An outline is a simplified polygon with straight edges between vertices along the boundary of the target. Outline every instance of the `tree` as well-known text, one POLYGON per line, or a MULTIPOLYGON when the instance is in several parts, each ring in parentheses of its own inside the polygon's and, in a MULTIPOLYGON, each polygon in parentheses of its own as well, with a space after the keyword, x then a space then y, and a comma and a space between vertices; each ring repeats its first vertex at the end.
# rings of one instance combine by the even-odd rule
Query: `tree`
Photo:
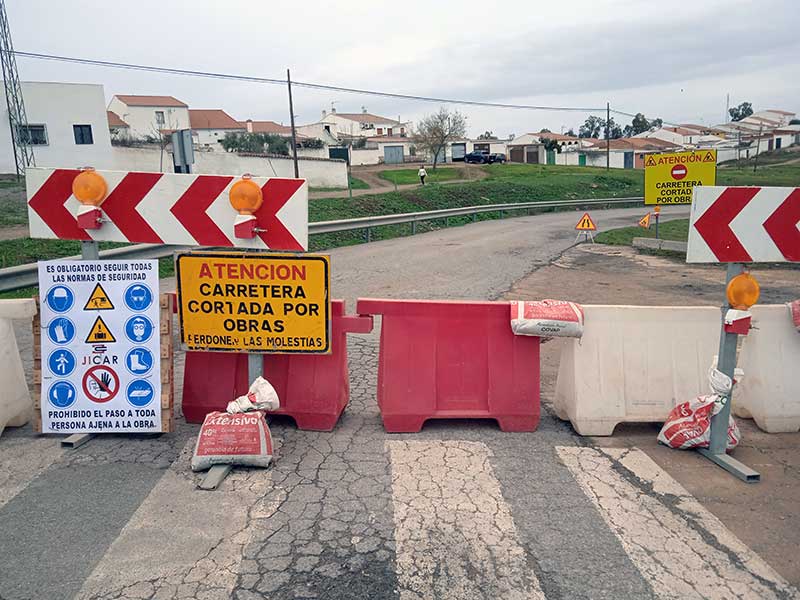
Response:
POLYGON ((790 119, 789 125, 800 125, 800 119, 792 119, 791 121, 790 119))
POLYGON ((435 171, 440 154, 448 142, 464 137, 466 133, 466 118, 456 110, 452 112, 442 106, 438 112, 425 117, 418 123, 417 130, 413 138, 417 147, 427 152, 432 158, 432 169, 435 171))
POLYGON ((258 154, 269 153, 285 155, 289 155, 290 147, 289 140, 276 134, 254 133, 249 132, 243 133, 228 132, 219 142, 225 151, 258 154))
POLYGON ((546 128, 542 128, 539 133, 552 133, 552 131, 546 128))
POLYGON ((486 140, 495 139, 495 137, 492 131, 487 130, 483 133, 479 135, 477 139, 480 140, 486 140))
POLYGON ((569 128, 565 135, 573 137, 576 137, 576 135, 573 128, 569 128))
MULTIPOLYGON (((602 136, 604 139, 606 135, 606 120, 591 114, 586 120, 584 124, 579 127, 579 137, 584 138, 598 138, 602 136)), ((609 138, 614 139, 622 137, 623 133, 621 127, 615 123, 614 119, 612 116, 609 121, 609 138)))
POLYGON ((556 140, 544 137, 540 137, 540 143, 544 146, 545 150, 550 151, 554 151, 558 153, 561 153, 562 148, 560 143, 556 140))
POLYGON ((745 118, 753 114, 752 104, 749 102, 742 102, 739 106, 735 107, 729 109, 729 114, 731 117, 732 121, 740 121, 745 118))
POLYGON ((637 113, 633 118, 630 125, 626 125, 623 131, 623 137, 631 137, 638 134, 643 133, 652 129, 661 127, 663 123, 662 119, 658 118, 651 121, 647 119, 643 113, 637 113))

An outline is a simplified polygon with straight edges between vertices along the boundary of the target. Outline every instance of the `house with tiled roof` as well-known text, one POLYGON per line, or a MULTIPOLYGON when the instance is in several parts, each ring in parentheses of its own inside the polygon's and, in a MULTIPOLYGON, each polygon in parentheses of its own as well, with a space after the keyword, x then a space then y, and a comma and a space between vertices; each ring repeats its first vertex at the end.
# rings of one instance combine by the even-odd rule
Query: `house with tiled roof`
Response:
POLYGON ((157 137, 159 133, 191 128, 188 105, 172 96, 123 94, 113 96, 107 107, 108 111, 115 113, 121 120, 128 124, 131 137, 139 139, 150 137, 157 137))
POLYGON ((201 148, 220 149, 219 142, 227 133, 243 133, 247 131, 245 127, 222 109, 188 109, 193 141, 195 145, 201 148))
POLYGON ((131 136, 130 135, 130 126, 113 111, 106 111, 109 131, 112 139, 117 139, 131 136))
POLYGON ((376 115, 367 111, 366 107, 362 107, 362 111, 358 113, 342 113, 333 108, 329 111, 323 110, 321 119, 316 123, 298 127, 304 134, 319 137, 325 131, 338 140, 374 137, 379 136, 395 136, 406 137, 411 135, 411 122, 404 122, 397 119, 376 115))

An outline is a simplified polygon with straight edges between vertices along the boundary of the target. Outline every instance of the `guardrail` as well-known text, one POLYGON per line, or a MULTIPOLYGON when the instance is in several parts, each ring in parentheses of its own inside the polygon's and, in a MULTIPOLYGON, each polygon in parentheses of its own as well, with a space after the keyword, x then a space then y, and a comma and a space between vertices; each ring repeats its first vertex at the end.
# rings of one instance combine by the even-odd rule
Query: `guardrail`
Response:
MULTIPOLYGON (((506 212, 531 211, 538 209, 579 207, 586 206, 629 204, 644 202, 642 197, 628 198, 595 199, 579 200, 492 204, 420 212, 364 217, 352 219, 309 223, 309 235, 364 229, 366 233, 366 242, 371 241, 371 230, 376 227, 408 223, 412 223, 412 233, 416 233, 416 223, 462 216, 472 216, 474 221, 480 213, 499 212, 502 219, 506 212)), ((106 259, 161 258, 170 256, 175 252, 191 249, 193 246, 174 246, 151 244, 137 244, 124 247, 101 251, 100 257, 106 259)), ((0 269, 0 292, 35 286, 38 282, 38 268, 36 262, 8 268, 0 269)), ((65 257, 79 260, 80 256, 65 257)))

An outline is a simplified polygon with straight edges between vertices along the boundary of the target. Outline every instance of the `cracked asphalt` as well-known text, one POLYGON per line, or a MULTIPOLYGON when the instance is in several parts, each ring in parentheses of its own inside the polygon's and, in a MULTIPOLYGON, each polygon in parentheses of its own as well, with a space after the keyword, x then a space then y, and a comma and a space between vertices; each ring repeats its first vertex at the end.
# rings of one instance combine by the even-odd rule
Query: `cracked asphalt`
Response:
MULTIPOLYGON (((35 436, 28 427, 7 430, 0 439, 0 600, 103 599, 335 599, 521 598, 576 599, 719 598, 795 598, 798 592, 668 474, 638 449, 600 448, 545 411, 535 433, 502 433, 492 421, 430 421, 419 434, 385 434, 376 402, 379 326, 373 334, 349 336, 350 402, 334 432, 298 431, 289 418, 270 418, 275 447, 274 464, 267 470, 235 469, 216 492, 203 492, 195 487, 201 476, 190 471, 189 463, 198 426, 184 423, 179 413, 175 433, 156 437, 100 436, 76 450, 62 451, 54 437, 35 436)), ((560 255, 574 240, 575 213, 556 214, 488 222, 403 239, 332 250, 334 295, 352 303, 358 297, 495 299, 517 281, 560 255)), ((629 224, 641 210, 612 210, 593 215, 602 227, 629 224)), ((17 332, 25 359, 30 361, 30 335, 21 324, 17 332)), ((183 377, 181 354, 176 358, 176 378, 183 377)))

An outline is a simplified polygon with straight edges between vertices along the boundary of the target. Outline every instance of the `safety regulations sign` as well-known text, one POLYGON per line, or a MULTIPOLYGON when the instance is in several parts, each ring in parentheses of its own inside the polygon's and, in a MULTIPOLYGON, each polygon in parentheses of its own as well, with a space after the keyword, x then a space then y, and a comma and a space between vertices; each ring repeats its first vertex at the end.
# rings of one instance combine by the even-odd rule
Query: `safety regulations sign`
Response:
POLYGON ((691 204, 693 188, 699 186, 714 186, 716 181, 716 163, 717 159, 716 150, 698 150, 696 151, 646 155, 644 162, 645 166, 645 204, 651 205, 676 204, 691 204))
POLYGON ((178 255, 176 261, 178 300, 182 343, 190 350, 325 354, 330 352, 330 262, 328 256, 304 254, 257 254, 192 252, 178 255))
POLYGON ((157 260, 114 260, 92 261, 58 260, 39 262, 39 287, 41 295, 41 416, 43 433, 155 432, 162 431, 158 266, 157 260))

